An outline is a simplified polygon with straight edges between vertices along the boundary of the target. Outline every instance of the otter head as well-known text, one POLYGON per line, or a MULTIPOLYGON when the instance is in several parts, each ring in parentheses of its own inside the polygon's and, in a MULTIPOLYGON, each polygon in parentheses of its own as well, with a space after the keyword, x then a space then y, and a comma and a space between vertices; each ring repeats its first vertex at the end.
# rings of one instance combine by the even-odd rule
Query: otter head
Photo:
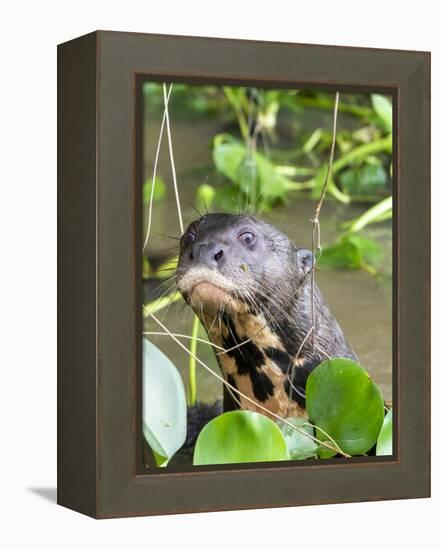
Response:
POLYGON ((251 216, 213 213, 204 216, 190 224, 181 239, 179 260, 177 267, 177 285, 184 298, 196 311, 203 310, 216 315, 219 311, 238 314, 259 311, 261 302, 267 303, 268 308, 276 296, 277 301, 293 299, 293 288, 300 284, 312 266, 312 254, 309 250, 297 249, 287 237, 273 226, 251 216))

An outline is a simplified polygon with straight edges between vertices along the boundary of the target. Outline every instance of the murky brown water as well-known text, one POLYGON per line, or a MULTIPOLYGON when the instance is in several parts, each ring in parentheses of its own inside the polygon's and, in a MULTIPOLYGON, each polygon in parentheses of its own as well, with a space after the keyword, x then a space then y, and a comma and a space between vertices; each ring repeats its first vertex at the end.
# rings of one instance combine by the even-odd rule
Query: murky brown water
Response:
MULTIPOLYGON (((361 362, 368 370, 387 400, 391 399, 392 375, 392 321, 391 274, 392 270, 391 247, 391 222, 371 227, 366 236, 380 241, 385 249, 385 258, 381 277, 375 277, 363 271, 330 271, 317 273, 317 283, 361 362)), ((197 185, 206 182, 213 183, 210 143, 213 135, 222 130, 211 119, 192 123, 173 121, 174 152, 185 225, 199 216, 191 207, 197 185)), ((148 257, 154 260, 175 253, 169 248, 176 246, 177 242, 164 236, 180 236, 179 227, 174 198, 167 145, 164 140, 158 172, 170 188, 164 200, 154 204, 152 233, 147 252, 148 257)), ((276 209, 262 217, 281 228, 299 247, 310 247, 311 237, 311 219, 315 206, 314 202, 302 199, 291 199, 288 206, 276 209)), ((354 218, 366 209, 363 205, 343 205, 330 201, 324 204, 321 215, 321 231, 323 243, 332 242, 338 234, 338 226, 344 220, 354 218)), ((171 306, 167 313, 161 312, 160 316, 171 332, 190 334, 193 315, 189 308, 181 303, 171 306)), ((169 356, 187 382, 188 356, 167 337, 151 337, 152 341, 169 356)), ((210 374, 198 366, 198 397, 205 402, 221 395, 221 384, 210 374)), ((146 178, 151 177, 153 160, 158 132, 158 120, 151 120, 147 115, 145 129, 146 156, 145 163, 146 178)), ((199 344, 198 356, 209 365, 217 369, 213 352, 207 345, 199 344)), ((150 281, 145 283, 145 300, 149 300, 158 295, 153 290, 162 281, 150 281)), ((150 320, 145 323, 145 330, 159 330, 150 320)))

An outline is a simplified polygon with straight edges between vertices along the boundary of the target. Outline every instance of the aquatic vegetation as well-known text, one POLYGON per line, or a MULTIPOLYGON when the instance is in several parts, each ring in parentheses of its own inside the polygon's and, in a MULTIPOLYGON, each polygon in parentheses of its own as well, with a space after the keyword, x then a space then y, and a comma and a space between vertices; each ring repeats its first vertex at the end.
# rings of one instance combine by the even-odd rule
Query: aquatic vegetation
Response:
MULTIPOLYGON (((392 410, 384 418, 384 401, 380 391, 363 367, 349 359, 332 359, 322 363, 309 376, 306 389, 306 408, 309 418, 268 418, 269 412, 262 406, 262 413, 243 410, 226 412, 211 420, 198 435, 194 451, 193 464, 197 465, 258 462, 288 460, 302 460, 314 458, 326 459, 339 454, 347 457, 367 454, 377 443, 376 455, 392 455, 392 410)), ((165 355, 149 342, 144 340, 144 380, 144 435, 153 452, 157 465, 164 467, 184 443, 186 430, 186 412, 184 383, 177 370, 165 355)))
MULTIPOLYGON (((202 211, 207 210, 265 212, 277 209, 301 196, 318 200, 327 169, 327 153, 331 145, 330 119, 333 105, 331 94, 318 91, 288 90, 268 90, 238 87, 195 86, 175 83, 173 90, 172 116, 177 119, 183 118, 200 120, 215 117, 223 123, 225 131, 215 134, 207 145, 212 151, 212 165, 203 167, 207 177, 205 182, 195 186, 195 207, 202 211)), ((329 258, 339 256, 339 262, 322 258, 322 265, 334 269, 367 269, 374 274, 378 273, 377 266, 363 260, 354 261, 354 254, 362 254, 365 247, 348 238, 348 234, 363 231, 369 225, 387 222, 392 216, 392 136, 393 116, 391 98, 378 94, 342 94, 339 105, 339 121, 336 131, 336 149, 332 172, 329 178, 326 199, 348 204, 353 202, 366 204, 366 211, 356 219, 342 224, 340 237, 334 242, 323 247, 329 258)), ((151 111, 161 113, 163 105, 162 84, 146 83, 144 89, 151 111)), ((167 193, 167 186, 163 178, 157 174, 153 199, 157 202, 163 201, 167 193)), ((148 201, 153 185, 149 178, 144 185, 144 201, 148 201)), ((145 268, 144 277, 159 277, 161 272, 145 268)))
POLYGON ((168 461, 183 444, 186 438, 187 426, 187 410, 184 386, 182 379, 177 369, 166 356, 155 345, 143 338, 143 431, 145 438, 153 452, 158 466, 165 466, 168 461))
MULTIPOLYGON (((158 175, 156 158, 153 178, 145 181, 142 201, 150 213, 145 250, 150 232, 152 205, 164 202, 174 189, 182 233, 182 218, 170 135, 169 116, 200 120, 216 117, 223 125, 206 143, 211 152, 211 164, 202 168, 209 177, 194 189, 194 208, 204 211, 239 211, 259 214, 273 212, 300 198, 322 203, 323 199, 339 203, 343 209, 350 203, 359 203, 366 209, 356 218, 339 223, 337 239, 321 247, 318 219, 313 250, 319 269, 365 270, 375 276, 380 273, 384 251, 381 243, 369 237, 367 229, 389 221, 392 217, 392 104, 387 96, 342 94, 337 110, 344 120, 334 132, 330 131, 331 113, 336 105, 330 94, 295 90, 260 90, 252 88, 174 85, 172 106, 167 106, 172 88, 149 82, 144 89, 151 108, 157 107, 168 136, 173 185, 167 185, 165 174, 158 175)), ((207 424, 197 439, 193 461, 195 465, 288 460, 325 459, 337 455, 348 457, 374 452, 378 455, 392 454, 392 411, 384 417, 384 401, 380 390, 360 364, 344 359, 329 359, 316 368, 308 378, 305 400, 308 418, 281 418, 257 403, 259 413, 242 410, 222 414, 207 424)), ((194 316, 189 334, 173 334, 154 315, 183 299, 171 283, 160 297, 143 307, 143 320, 150 317, 160 325, 161 333, 147 332, 171 337, 188 355, 188 379, 187 388, 172 362, 150 342, 144 341, 144 435, 158 466, 166 466, 183 445, 186 431, 186 407, 197 402, 197 366, 204 368, 228 386, 227 382, 199 358, 200 344, 212 345, 203 333, 198 317, 194 316), (186 338, 191 342, 188 348, 180 342, 186 338)), ((172 281, 177 259, 176 249, 156 262, 146 254, 143 258, 143 277, 147 280, 163 279, 160 287, 172 281)))

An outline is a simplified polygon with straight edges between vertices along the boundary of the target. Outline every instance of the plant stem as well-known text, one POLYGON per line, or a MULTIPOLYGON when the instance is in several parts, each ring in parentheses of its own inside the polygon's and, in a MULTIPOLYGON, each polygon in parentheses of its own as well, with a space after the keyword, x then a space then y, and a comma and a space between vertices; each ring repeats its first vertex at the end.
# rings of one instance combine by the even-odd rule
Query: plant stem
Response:
POLYGON ((336 92, 335 96, 333 116, 333 127, 332 140, 326 174, 321 193, 312 222, 312 251, 313 263, 311 271, 311 302, 312 324, 312 340, 313 354, 315 350, 316 337, 315 332, 316 324, 315 311, 315 297, 314 293, 315 281, 316 253, 321 254, 320 227, 319 216, 328 186, 329 180, 331 178, 333 169, 333 163, 335 148, 337 128, 337 121, 340 93, 336 92))
POLYGON ((392 136, 391 134, 385 137, 363 145, 356 147, 346 154, 340 157, 333 165, 333 173, 336 173, 352 162, 368 156, 371 154, 377 153, 383 151, 391 151, 392 145, 392 136))
POLYGON ((391 218, 393 205, 392 196, 389 196, 384 199, 370 208, 357 218, 345 223, 343 227, 347 228, 348 233, 354 233, 359 231, 368 225, 381 222, 391 218))
MULTIPOLYGON (((226 350, 223 347, 219 346, 208 340, 199 337, 195 339, 198 340, 197 341, 208 345, 216 349, 220 350, 220 353, 225 353, 231 350, 226 350)), ((169 337, 169 334, 165 332, 155 331, 144 331, 142 335, 151 336, 149 335, 158 336, 165 336, 169 337)), ((191 339, 193 337, 185 334, 175 333, 171 333, 177 338, 191 339)))
MULTIPOLYGON (((158 141, 156 151, 154 162, 151 191, 148 209, 148 216, 147 229, 142 251, 144 252, 146 248, 149 238, 151 229, 152 215, 153 202, 155 187, 156 178, 159 156, 163 133, 164 128, 166 120, 166 113, 164 109, 161 123, 158 141)), ((164 105, 167 106, 169 101, 173 86, 173 84, 171 84, 167 93, 164 99, 165 102, 164 105)))
POLYGON ((197 392, 196 369, 196 361, 195 359, 197 351, 198 336, 200 324, 200 321, 196 314, 194 316, 191 337, 190 350, 191 354, 189 357, 189 390, 188 401, 190 406, 196 404, 197 392))
POLYGON ((242 136, 245 142, 248 135, 248 125, 240 103, 237 99, 232 88, 228 86, 224 86, 223 89, 225 95, 228 101, 232 107, 235 113, 242 136))
POLYGON ((179 223, 181 234, 183 234, 184 230, 181 207, 177 182, 176 171, 175 167, 171 131, 170 124, 170 120, 168 107, 167 88, 165 82, 163 85, 164 108, 166 127, 168 140, 170 163, 172 172, 173 184, 175 195, 179 223))
POLYGON ((278 173, 282 175, 290 177, 301 176, 310 176, 315 174, 316 170, 311 167, 296 166, 282 165, 276 165, 275 168, 278 173))
MULTIPOLYGON (((300 104, 306 107, 314 107, 322 109, 331 110, 334 108, 334 102, 328 99, 322 98, 317 98, 303 97, 299 96, 297 100, 300 104)), ((369 107, 364 107, 356 105, 352 105, 347 103, 340 103, 340 111, 349 113, 358 116, 367 118, 373 115, 373 110, 369 107)))
POLYGON ((182 298, 182 296, 177 290, 169 295, 161 297, 143 306, 143 315, 144 319, 148 317, 150 313, 156 313, 168 306, 170 304, 176 302, 182 298))

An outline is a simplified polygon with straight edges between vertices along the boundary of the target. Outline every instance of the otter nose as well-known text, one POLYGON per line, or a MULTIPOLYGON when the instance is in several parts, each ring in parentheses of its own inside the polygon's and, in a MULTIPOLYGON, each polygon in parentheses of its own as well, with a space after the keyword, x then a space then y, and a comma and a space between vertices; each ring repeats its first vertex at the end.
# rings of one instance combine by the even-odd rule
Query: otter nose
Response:
POLYGON ((215 267, 219 265, 225 258, 225 245, 218 243, 202 243, 193 247, 192 255, 193 259, 201 264, 211 267, 215 267))

